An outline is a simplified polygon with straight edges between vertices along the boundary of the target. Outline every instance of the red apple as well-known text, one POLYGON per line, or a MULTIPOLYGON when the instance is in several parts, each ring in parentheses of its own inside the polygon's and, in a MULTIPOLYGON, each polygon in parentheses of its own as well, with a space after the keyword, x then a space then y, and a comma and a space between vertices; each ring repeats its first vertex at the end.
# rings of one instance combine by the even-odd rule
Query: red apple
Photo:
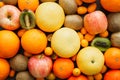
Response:
POLYGON ((88 33, 93 34, 93 35, 96 34, 104 32, 107 28, 108 24, 107 19, 105 15, 102 11, 95 11, 91 13, 90 13, 86 15, 85 14, 84 21, 84 26, 88 33))
POLYGON ((38 78, 42 78, 47 77, 50 72, 51 72, 52 68, 52 59, 51 58, 44 55, 45 54, 39 54, 41 55, 36 55, 31 57, 28 62, 28 67, 29 71, 32 75, 33 77, 38 78))
POLYGON ((11 30, 15 30, 19 28, 20 26, 19 22, 20 10, 16 7, 12 5, 4 5, 4 6, 0 8, 0 26, 4 28, 5 29, 11 30))

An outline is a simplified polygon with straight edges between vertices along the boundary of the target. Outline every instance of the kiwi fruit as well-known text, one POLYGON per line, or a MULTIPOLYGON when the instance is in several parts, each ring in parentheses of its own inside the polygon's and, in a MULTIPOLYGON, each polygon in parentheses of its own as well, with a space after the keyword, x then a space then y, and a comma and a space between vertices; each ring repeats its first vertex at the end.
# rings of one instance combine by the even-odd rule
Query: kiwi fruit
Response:
POLYGON ((115 12, 117 13, 109 13, 107 17, 108 21, 108 30, 111 32, 119 32, 120 30, 120 12, 115 12))
POLYGON ((59 4, 63 9, 65 13, 66 14, 70 14, 68 15, 76 13, 77 9, 77 5, 75 1, 76 0, 59 0, 58 4, 59 2, 59 4))
POLYGON ((115 32, 117 33, 112 33, 111 36, 111 40, 110 38, 112 45, 112 46, 120 48, 120 32, 115 32))
POLYGON ((22 11, 20 15, 20 24, 22 28, 27 29, 31 29, 35 27, 35 15, 33 11, 25 9, 25 10, 22 11))
POLYGON ((35 80, 31 74, 27 71, 21 71, 23 72, 18 72, 16 75, 16 80, 35 80))
POLYGON ((72 15, 66 15, 64 23, 64 26, 67 27, 71 28, 75 30, 80 30, 83 26, 83 21, 82 17, 76 14, 77 15, 74 14, 72 15))
POLYGON ((1 0, 6 4, 13 5, 17 5, 18 1, 19 0, 1 0))
POLYGON ((96 37, 96 39, 95 37, 91 43, 91 46, 93 46, 97 48, 101 51, 103 52, 107 50, 107 49, 111 47, 111 43, 109 39, 108 38, 96 37))
POLYGON ((18 54, 12 58, 10 58, 10 66, 13 70, 18 71, 23 71, 27 69, 28 58, 25 56, 21 54, 18 54))

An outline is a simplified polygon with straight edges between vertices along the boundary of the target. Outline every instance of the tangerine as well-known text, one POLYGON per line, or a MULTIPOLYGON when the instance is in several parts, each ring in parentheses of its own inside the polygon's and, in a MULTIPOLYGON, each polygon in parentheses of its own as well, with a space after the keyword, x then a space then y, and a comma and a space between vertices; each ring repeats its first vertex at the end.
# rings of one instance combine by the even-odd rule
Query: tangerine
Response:
POLYGON ((120 12, 120 0, 100 0, 100 2, 103 8, 108 11, 111 12, 120 12))
POLYGON ((53 71, 55 75, 56 76, 61 79, 65 79, 71 76, 72 74, 72 72, 74 68, 74 64, 71 59, 67 58, 57 58, 54 63, 53 66, 53 71))
POLYGON ((39 0, 18 0, 18 6, 20 10, 29 9, 33 11, 35 11, 39 5, 39 0))
POLYGON ((105 73, 104 78, 104 80, 120 80, 120 70, 109 70, 109 71, 105 73))
POLYGON ((104 52, 105 62, 106 64, 109 68, 114 69, 120 69, 120 49, 115 47, 110 47, 112 48, 107 49, 105 53, 104 52))
POLYGON ((38 29, 31 29, 27 31, 26 31, 21 38, 21 44, 23 49, 29 53, 34 54, 39 54, 40 53, 46 48, 47 44, 47 38, 45 33, 38 29))

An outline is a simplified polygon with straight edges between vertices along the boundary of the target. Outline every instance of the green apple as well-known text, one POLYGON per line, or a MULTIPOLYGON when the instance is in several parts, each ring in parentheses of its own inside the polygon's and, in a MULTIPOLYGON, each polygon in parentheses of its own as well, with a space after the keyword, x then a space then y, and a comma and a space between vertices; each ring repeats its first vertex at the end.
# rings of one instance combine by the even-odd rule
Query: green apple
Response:
POLYGON ((96 74, 100 72, 104 64, 104 55, 103 54, 98 48, 89 46, 90 47, 86 47, 82 49, 78 52, 77 59, 76 60, 78 68, 82 71, 81 72, 87 75, 92 75, 96 74))

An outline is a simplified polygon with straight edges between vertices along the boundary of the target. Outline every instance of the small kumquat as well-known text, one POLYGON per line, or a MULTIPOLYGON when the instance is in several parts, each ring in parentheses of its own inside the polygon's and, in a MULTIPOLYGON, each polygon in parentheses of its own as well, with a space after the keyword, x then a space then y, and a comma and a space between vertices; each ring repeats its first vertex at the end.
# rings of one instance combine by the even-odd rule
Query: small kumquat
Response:
POLYGON ((50 47, 46 47, 44 50, 45 55, 49 56, 53 54, 53 49, 50 47))
POLYGON ((81 44, 82 47, 87 47, 89 43, 88 42, 86 39, 82 39, 80 44, 81 44))
POLYGON ((95 35, 92 35, 88 33, 86 34, 84 35, 86 36, 84 36, 87 41, 92 41, 94 39, 95 35))
POLYGON ((100 37, 104 37, 105 38, 109 36, 109 32, 107 30, 104 32, 99 34, 100 37))
POLYGON ((80 40, 81 41, 84 37, 82 33, 78 32, 78 33, 80 40))
POLYGON ((88 12, 90 13, 95 11, 97 7, 97 4, 95 3, 93 3, 89 5, 88 8, 88 12))
POLYGON ((15 75, 15 70, 11 69, 9 75, 9 77, 14 77, 15 75))
POLYGON ((79 14, 83 14, 87 13, 87 8, 84 6, 80 6, 79 8, 78 6, 77 13, 79 14))
POLYGON ((87 31, 83 26, 80 31, 83 35, 87 33, 87 31))
POLYGON ((94 75, 94 79, 97 80, 102 80, 103 77, 101 73, 97 73, 99 74, 94 75))
POLYGON ((22 35, 28 30, 24 29, 20 29, 17 33, 18 37, 22 37, 22 35))
POLYGON ((78 6, 82 5, 84 3, 80 0, 75 0, 78 6))
POLYGON ((73 70, 73 74, 74 76, 78 76, 82 73, 81 72, 79 68, 74 68, 73 70))

